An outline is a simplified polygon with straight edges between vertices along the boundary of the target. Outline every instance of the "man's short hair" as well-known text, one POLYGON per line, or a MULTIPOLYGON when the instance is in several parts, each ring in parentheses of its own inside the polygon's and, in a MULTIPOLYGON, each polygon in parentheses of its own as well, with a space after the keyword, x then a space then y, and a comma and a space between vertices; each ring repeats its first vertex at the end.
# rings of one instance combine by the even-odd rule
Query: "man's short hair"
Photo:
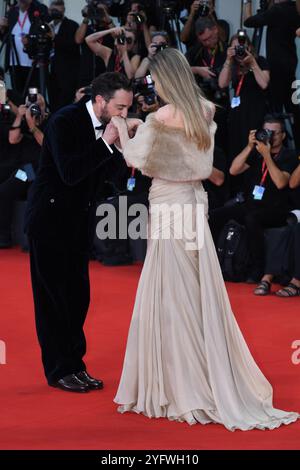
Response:
POLYGON ((200 17, 196 22, 195 26, 195 30, 196 34, 203 34, 206 29, 212 29, 216 27, 217 25, 216 21, 210 17, 200 17))
POLYGON ((65 7, 65 3, 64 0, 51 0, 50 3, 51 7, 52 5, 55 6, 53 5, 57 6, 61 6, 65 7))
POLYGON ((107 102, 110 101, 118 90, 124 90, 130 92, 132 91, 132 86, 130 81, 123 74, 115 72, 106 72, 95 78, 92 83, 92 101, 95 102, 98 95, 102 96, 107 102))
POLYGON ((275 115, 269 114, 267 114, 264 118, 264 126, 266 123, 273 124, 278 124, 281 126, 281 130, 282 132, 286 132, 286 128, 284 119, 275 115))

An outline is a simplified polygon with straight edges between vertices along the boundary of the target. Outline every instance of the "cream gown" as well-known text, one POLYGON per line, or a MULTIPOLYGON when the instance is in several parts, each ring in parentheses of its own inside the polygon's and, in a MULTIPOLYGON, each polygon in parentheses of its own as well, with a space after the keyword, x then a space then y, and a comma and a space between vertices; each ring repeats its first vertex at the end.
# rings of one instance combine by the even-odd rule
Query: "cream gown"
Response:
MULTIPOLYGON (((272 402, 272 387, 256 364, 243 337, 232 311, 206 217, 201 222, 204 226, 204 244, 202 248, 186 251, 186 239, 176 239, 171 219, 171 239, 149 239, 147 253, 139 283, 128 337, 123 369, 115 400, 121 413, 129 411, 143 414, 148 417, 162 417, 191 424, 221 423, 229 430, 273 429, 297 421, 299 413, 274 409, 272 402)), ((124 155, 127 161, 147 175, 154 177, 150 193, 150 210, 149 233, 156 224, 158 215, 150 212, 156 204, 193 204, 204 204, 207 215, 207 197, 200 182, 209 176, 212 169, 213 147, 206 153, 200 152, 194 144, 187 140, 183 130, 167 127, 150 115, 145 123, 140 126, 136 135, 125 148, 124 155)), ((212 122, 210 127, 213 142, 216 125, 212 122)), ((197 216, 194 209, 194 223, 197 216)), ((161 227, 160 233, 167 227, 161 227)))

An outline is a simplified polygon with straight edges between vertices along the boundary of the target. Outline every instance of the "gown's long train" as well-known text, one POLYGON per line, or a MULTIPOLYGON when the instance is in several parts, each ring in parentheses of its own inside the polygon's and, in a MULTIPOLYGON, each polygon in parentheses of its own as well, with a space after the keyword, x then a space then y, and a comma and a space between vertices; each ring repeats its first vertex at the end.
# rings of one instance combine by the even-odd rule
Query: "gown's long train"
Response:
MULTIPOLYGON (((204 223, 204 247, 198 251, 186 251, 185 246, 186 239, 178 240, 174 236, 169 239, 148 240, 148 249, 137 292, 133 315, 129 333, 123 370, 115 401, 120 412, 133 411, 151 417, 163 417, 192 424, 220 423, 230 430, 272 429, 296 421, 300 414, 275 409, 272 402, 273 394, 272 387, 256 364, 240 331, 231 308, 206 217, 204 223)), ((193 204, 194 210, 197 203, 207 205, 207 197, 200 182, 170 182, 155 178, 150 193, 151 208, 157 204, 193 204)), ((151 214, 150 225, 157 224, 156 215, 151 214)), ((171 233, 174 232, 174 219, 170 219, 171 233)))

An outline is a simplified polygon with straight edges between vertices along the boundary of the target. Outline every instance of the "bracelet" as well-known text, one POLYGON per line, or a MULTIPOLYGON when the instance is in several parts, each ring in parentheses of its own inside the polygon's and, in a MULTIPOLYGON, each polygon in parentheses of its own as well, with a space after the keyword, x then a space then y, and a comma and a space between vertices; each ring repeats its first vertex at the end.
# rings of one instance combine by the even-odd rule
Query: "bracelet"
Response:
POLYGON ((89 19, 88 18, 84 18, 82 22, 84 24, 88 25, 89 23, 89 19))
POLYGON ((38 131, 40 130, 35 126, 35 128, 34 126, 31 130, 30 128, 29 130, 33 135, 38 131))

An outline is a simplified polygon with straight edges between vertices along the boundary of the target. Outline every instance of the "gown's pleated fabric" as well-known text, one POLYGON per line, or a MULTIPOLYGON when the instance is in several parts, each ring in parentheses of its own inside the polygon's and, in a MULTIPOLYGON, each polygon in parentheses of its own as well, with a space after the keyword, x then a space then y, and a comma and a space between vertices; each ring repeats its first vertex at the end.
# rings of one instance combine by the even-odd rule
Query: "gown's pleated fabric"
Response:
MULTIPOLYGON (((149 239, 147 254, 137 292, 127 344, 122 374, 115 400, 121 413, 130 411, 157 418, 162 417, 192 424, 221 423, 229 430, 273 429, 296 421, 299 417, 298 413, 279 410, 273 407, 272 399, 273 393, 271 385, 255 363, 233 315, 206 217, 199 219, 204 226, 204 246, 199 250, 186 250, 186 239, 176 239, 173 232, 176 216, 170 219, 171 239, 149 239)), ((204 204, 207 212, 207 197, 200 182, 170 182, 155 178, 150 193, 150 210, 161 204, 193 204, 193 218, 196 222, 196 204, 204 204)), ((155 211, 150 216, 149 231, 159 225, 155 211)), ((161 232, 168 228, 162 224, 161 232)))

